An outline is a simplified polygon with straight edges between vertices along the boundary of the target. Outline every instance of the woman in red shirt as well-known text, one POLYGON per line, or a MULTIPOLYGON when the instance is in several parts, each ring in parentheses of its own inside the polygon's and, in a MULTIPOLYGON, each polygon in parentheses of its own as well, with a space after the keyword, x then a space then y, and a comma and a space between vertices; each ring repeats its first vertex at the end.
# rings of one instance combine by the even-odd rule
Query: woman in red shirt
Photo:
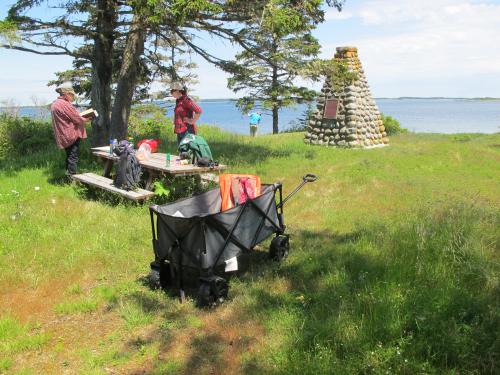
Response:
POLYGON ((191 98, 187 96, 187 89, 181 83, 173 83, 170 89, 170 93, 176 100, 176 105, 174 111, 174 131, 177 135, 177 141, 178 145, 187 133, 196 134, 197 132, 196 122, 199 118, 202 112, 202 110, 191 98))

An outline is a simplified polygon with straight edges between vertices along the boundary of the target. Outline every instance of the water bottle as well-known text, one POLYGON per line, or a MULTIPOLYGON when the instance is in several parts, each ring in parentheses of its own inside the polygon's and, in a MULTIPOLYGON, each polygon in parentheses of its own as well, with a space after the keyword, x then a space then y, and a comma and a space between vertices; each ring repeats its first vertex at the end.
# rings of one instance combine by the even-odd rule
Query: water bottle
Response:
POLYGON ((170 164, 170 157, 171 157, 170 153, 166 153, 166 164, 169 168, 170 164))
POLYGON ((109 140, 109 155, 113 155, 113 151, 114 141, 111 137, 109 140))

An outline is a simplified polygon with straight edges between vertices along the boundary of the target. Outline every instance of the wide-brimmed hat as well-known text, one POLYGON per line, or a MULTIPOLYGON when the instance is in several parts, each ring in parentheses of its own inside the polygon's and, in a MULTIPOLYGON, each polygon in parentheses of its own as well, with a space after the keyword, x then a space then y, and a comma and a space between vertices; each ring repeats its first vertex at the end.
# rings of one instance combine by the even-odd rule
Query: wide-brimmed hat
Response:
POLYGON ((174 90, 181 91, 186 91, 186 87, 180 82, 172 82, 170 86, 170 91, 176 91, 174 90))
POLYGON ((57 86, 55 90, 55 91, 60 94, 62 94, 69 93, 74 95, 75 97, 76 95, 76 94, 71 83, 72 82, 64 82, 57 86))

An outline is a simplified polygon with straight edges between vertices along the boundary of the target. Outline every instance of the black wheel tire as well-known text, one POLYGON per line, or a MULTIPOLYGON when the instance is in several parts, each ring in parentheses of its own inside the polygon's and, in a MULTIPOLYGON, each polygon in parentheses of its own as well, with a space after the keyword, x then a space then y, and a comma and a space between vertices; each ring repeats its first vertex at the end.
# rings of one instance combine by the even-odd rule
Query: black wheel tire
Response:
POLYGON ((289 242, 289 237, 282 235, 277 235, 271 242, 269 252, 271 258, 275 261, 279 262, 286 258, 288 255, 290 247, 289 242))
POLYGON ((203 280, 201 282, 198 290, 197 301, 197 305, 200 307, 212 307, 219 304, 223 303, 227 299, 228 293, 228 286, 227 282, 224 278, 218 277, 214 277, 211 281, 203 280))
POLYGON ((151 271, 149 275, 149 283, 152 289, 163 289, 167 288, 170 283, 171 279, 171 273, 169 264, 162 263, 160 264, 153 262, 151 265, 151 271))
POLYGON ((218 277, 217 277, 214 283, 213 288, 215 288, 214 292, 214 296, 216 301, 216 304, 220 304, 224 302, 227 298, 228 294, 228 290, 229 288, 227 282, 224 278, 218 277))
POLYGON ((160 277, 160 273, 159 269, 153 269, 150 272, 149 276, 148 274, 148 280, 149 284, 152 289, 160 289, 161 287, 160 277))
POLYGON ((171 283, 172 278, 171 275, 171 269, 170 264, 162 264, 162 265, 160 269, 160 284, 162 289, 166 289, 171 283))
POLYGON ((208 307, 213 305, 215 301, 211 292, 211 287, 210 283, 203 281, 200 284, 198 291, 197 299, 197 303, 198 307, 208 307))

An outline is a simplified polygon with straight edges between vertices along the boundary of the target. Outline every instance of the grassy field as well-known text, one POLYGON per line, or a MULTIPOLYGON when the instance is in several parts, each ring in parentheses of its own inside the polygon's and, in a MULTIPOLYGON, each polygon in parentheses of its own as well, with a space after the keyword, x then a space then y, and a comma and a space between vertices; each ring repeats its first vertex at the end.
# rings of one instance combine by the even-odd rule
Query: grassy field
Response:
MULTIPOLYGON (((500 370, 500 267, 499 263, 500 191, 500 135, 465 135, 407 134, 391 138, 391 147, 367 150, 347 150, 306 146, 299 132, 253 138, 228 134, 206 127, 202 129, 217 159, 230 165, 230 171, 259 174, 264 182, 283 181, 285 192, 290 192, 307 172, 319 175, 317 183, 307 185, 285 206, 285 219, 291 238, 291 255, 280 265, 267 260, 267 242, 245 258, 243 270, 230 278, 230 300, 213 310, 196 309, 192 289, 188 294, 188 303, 180 304, 174 290, 166 293, 149 289, 145 282, 153 255, 148 207, 133 205, 102 195, 92 195, 78 187, 63 182, 63 155, 52 144, 24 155, 3 159, 0 166, 0 373, 11 374, 498 374, 500 370)), ((80 168, 101 172, 101 168, 85 150, 80 168)), ((162 145, 173 150, 172 136, 162 145)), ((189 179, 182 188, 192 191, 189 179)))

